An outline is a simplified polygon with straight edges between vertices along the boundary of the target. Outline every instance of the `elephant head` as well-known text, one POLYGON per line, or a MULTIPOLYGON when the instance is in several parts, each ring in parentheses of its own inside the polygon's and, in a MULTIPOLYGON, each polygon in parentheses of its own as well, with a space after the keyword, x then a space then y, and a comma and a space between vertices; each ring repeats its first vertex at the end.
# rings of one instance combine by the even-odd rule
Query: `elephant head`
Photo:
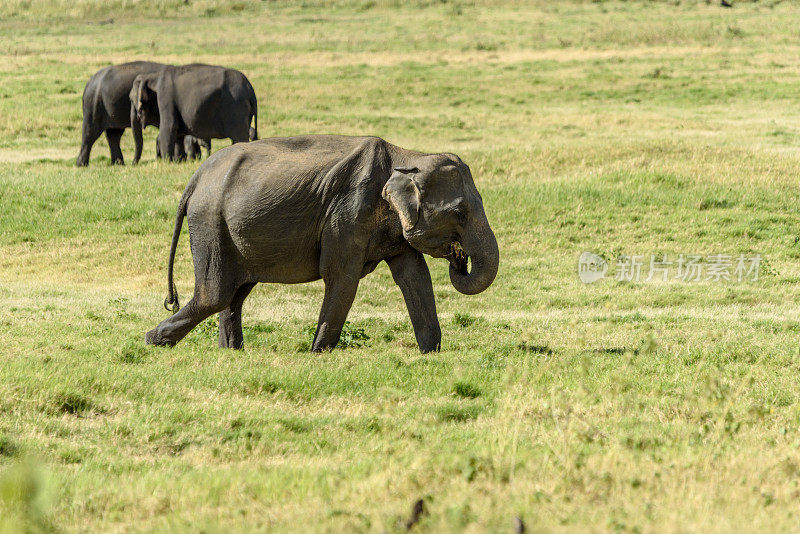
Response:
POLYGON ((155 82, 157 78, 158 74, 142 74, 135 78, 129 95, 132 107, 132 120, 134 120, 134 114, 142 129, 148 125, 158 125, 159 121, 158 116, 158 111, 157 96, 155 90, 155 82))
POLYGON ((381 194, 399 217, 404 238, 417 250, 434 257, 448 258, 450 265, 449 272, 451 282, 455 289, 464 294, 477 294, 489 287, 497 274, 499 262, 499 251, 496 239, 489 225, 483 206, 482 199, 475 186, 469 167, 453 154, 437 154, 413 159, 412 163, 394 168, 381 194))

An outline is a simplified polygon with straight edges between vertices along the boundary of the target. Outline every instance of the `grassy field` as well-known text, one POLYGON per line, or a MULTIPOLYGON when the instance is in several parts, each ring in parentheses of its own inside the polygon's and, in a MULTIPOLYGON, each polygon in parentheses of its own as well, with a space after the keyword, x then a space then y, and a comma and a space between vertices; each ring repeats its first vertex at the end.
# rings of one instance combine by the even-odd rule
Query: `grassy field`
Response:
MULTIPOLYGON (((0 1, 0 284, 0 531, 400 532, 415 500, 424 498, 428 512, 415 528, 423 532, 510 532, 518 515, 532 531, 784 531, 798 528, 800 488, 800 183, 800 8, 788 1, 738 2, 733 10, 702 2, 401 2, 115 1, 0 1), (196 164, 154 162, 155 130, 147 129, 143 165, 111 168, 104 139, 96 143, 90 167, 77 170, 83 85, 98 67, 134 59, 222 64, 242 70, 257 88, 260 137, 313 133, 373 134, 410 149, 456 152, 470 165, 501 248, 501 266, 495 285, 477 297, 460 296, 448 283, 446 261, 429 260, 444 334, 441 353, 420 356, 400 293, 384 264, 362 281, 341 348, 321 355, 307 353, 322 296, 322 285, 258 286, 244 307, 245 351, 218 350, 214 320, 204 323, 174 349, 144 347, 143 333, 162 320, 167 255, 177 201, 196 164), (611 262, 619 254, 761 254, 760 279, 743 283, 578 281, 576 260, 582 251, 598 252, 611 262)), ((185 297, 192 291, 192 270, 185 229, 176 265, 178 291, 185 297)), ((122 139, 126 159, 133 157, 130 131, 122 139)))

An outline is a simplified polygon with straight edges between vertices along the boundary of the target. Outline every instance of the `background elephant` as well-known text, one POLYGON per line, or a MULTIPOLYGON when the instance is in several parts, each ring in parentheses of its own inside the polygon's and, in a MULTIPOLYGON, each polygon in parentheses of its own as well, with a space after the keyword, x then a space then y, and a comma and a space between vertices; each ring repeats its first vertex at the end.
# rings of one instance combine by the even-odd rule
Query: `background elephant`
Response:
MULTIPOLYGON (((130 110, 129 120, 134 134, 135 146, 134 164, 139 161, 142 153, 143 141, 142 130, 147 126, 159 126, 160 116, 156 100, 150 99, 140 101, 138 111, 134 103, 140 89, 138 84, 132 82, 128 97, 130 110)), ((182 161, 187 159, 196 160, 201 158, 201 146, 207 149, 207 157, 210 156, 211 144, 209 139, 198 139, 191 135, 185 134, 185 129, 179 134, 174 146, 171 160, 182 161)), ((156 138, 156 159, 167 158, 161 148, 160 138, 156 138)))
POLYGON ((230 138, 233 143, 244 142, 257 138, 257 101, 252 85, 241 72, 221 67, 199 64, 192 64, 178 67, 169 66, 159 71, 137 76, 133 83, 130 95, 131 103, 131 125, 134 129, 143 128, 154 114, 156 109, 159 116, 159 145, 168 158, 174 159, 175 146, 181 135, 191 135, 199 139, 230 138))
MULTIPOLYGON (((76 163, 79 167, 88 165, 91 149, 96 140, 105 131, 111 153, 111 159, 113 164, 123 164, 124 160, 120 147, 120 140, 125 128, 131 126, 130 113, 131 106, 129 93, 134 80, 139 74, 150 74, 166 67, 164 64, 139 61, 106 67, 100 70, 89 79, 83 93, 83 119, 81 148, 76 163)), ((147 125, 158 125, 157 121, 147 125)), ((139 133, 139 146, 141 143, 141 134, 139 133)))
POLYGON ((205 318, 220 311, 219 346, 242 348, 241 310, 243 302, 257 282, 301 283, 324 279, 325 292, 312 350, 319 351, 336 346, 361 278, 373 271, 380 261, 386 261, 404 296, 419 347, 424 352, 439 349, 441 336, 431 279, 423 254, 449 259, 451 284, 460 292, 474 295, 486 289, 495 279, 499 262, 499 249, 468 166, 453 154, 427 154, 406 150, 374 137, 310 136, 267 139, 256 143, 238 144, 217 152, 200 167, 189 182, 179 203, 168 263, 168 295, 165 305, 179 306, 173 280, 174 257, 184 217, 188 220, 195 276, 194 298, 181 309, 145 335, 147 344, 174 345, 205 318))
MULTIPOLYGON (((158 126, 160 122, 160 116, 156 100, 151 99, 140 101, 138 111, 134 105, 139 89, 138 83, 132 82, 128 97, 129 107, 129 122, 132 127, 135 144, 134 164, 140 160, 143 147, 143 129, 147 126, 158 126)), ((200 159, 201 155, 200 149, 201 145, 207 149, 207 156, 210 155, 210 140, 201 140, 186 134, 184 129, 179 134, 173 149, 172 155, 169 159, 175 161, 184 161, 188 158, 193 160, 200 159)), ((167 158, 161 148, 160 138, 156 138, 156 159, 167 158)))

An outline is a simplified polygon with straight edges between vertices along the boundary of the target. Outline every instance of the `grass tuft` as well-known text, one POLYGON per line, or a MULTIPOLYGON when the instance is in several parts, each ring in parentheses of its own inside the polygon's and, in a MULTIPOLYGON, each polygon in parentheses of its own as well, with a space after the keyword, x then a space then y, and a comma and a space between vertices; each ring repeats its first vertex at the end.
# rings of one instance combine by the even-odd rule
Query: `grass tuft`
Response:
POLYGON ((95 408, 90 399, 79 393, 75 392, 67 392, 58 395, 54 398, 53 403, 57 411, 65 414, 76 415, 81 415, 95 408))
POLYGON ((140 364, 145 361, 148 353, 147 347, 140 341, 135 341, 131 340, 123 346, 118 349, 117 353, 117 357, 120 362, 128 364, 140 364))
POLYGON ((453 389, 453 393, 458 396, 465 398, 473 399, 479 397, 482 393, 480 389, 476 386, 468 382, 459 381, 454 384, 453 389))
POLYGON ((8 436, 0 433, 0 457, 13 457, 17 456, 20 452, 20 448, 18 444, 8 436))
POLYGON ((450 403, 445 405, 436 407, 434 413, 437 420, 441 422, 450 422, 461 423, 470 421, 476 419, 482 411, 480 406, 473 404, 466 405, 450 403))
POLYGON ((468 313, 456 312, 453 317, 453 324, 458 326, 462 328, 466 328, 472 326, 478 322, 478 318, 473 316, 468 313))

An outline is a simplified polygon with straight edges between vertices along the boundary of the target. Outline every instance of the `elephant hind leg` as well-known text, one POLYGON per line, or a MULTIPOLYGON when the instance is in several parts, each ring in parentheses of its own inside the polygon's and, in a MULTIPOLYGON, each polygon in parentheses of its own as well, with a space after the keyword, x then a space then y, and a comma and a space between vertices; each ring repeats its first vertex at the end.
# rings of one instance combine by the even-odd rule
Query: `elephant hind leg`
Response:
POLYGON ((124 164, 124 160, 120 145, 121 138, 125 130, 121 128, 106 129, 106 136, 110 151, 112 164, 124 164))
POLYGON ((175 314, 161 322, 158 326, 145 335, 146 344, 173 346, 186 336, 194 327, 213 314, 221 312, 230 307, 246 277, 238 264, 227 260, 234 257, 233 245, 226 236, 225 231, 221 229, 215 234, 191 234, 190 241, 195 273, 195 285, 193 298, 175 314))
MULTIPOLYGON (((175 314, 161 322, 158 326, 146 334, 145 338, 146 344, 173 346, 186 336, 189 332, 201 322, 212 315, 226 310, 231 307, 236 293, 237 286, 224 278, 224 270, 208 278, 198 279, 196 266, 196 273, 195 288, 193 298, 175 314)), ((240 316, 241 302, 237 307, 240 316)), ((242 303, 245 298, 241 298, 242 303)), ((234 322, 231 326, 235 326, 234 322)))
POLYGON ((201 297, 199 299, 197 289, 193 298, 175 314, 161 322, 158 326, 145 334, 145 343, 152 345, 173 346, 186 336, 194 327, 207 318, 225 308, 227 303, 205 301, 201 297))
POLYGON ((82 137, 81 148, 76 163, 77 166, 87 166, 89 162, 90 152, 94 144, 103 132, 103 130, 98 126, 94 124, 89 120, 83 120, 82 137))
POLYGON ((219 318, 219 348, 243 349, 243 344, 242 315, 241 317, 243 302, 255 286, 255 283, 248 283, 243 285, 236 291, 229 307, 221 312, 219 318))

